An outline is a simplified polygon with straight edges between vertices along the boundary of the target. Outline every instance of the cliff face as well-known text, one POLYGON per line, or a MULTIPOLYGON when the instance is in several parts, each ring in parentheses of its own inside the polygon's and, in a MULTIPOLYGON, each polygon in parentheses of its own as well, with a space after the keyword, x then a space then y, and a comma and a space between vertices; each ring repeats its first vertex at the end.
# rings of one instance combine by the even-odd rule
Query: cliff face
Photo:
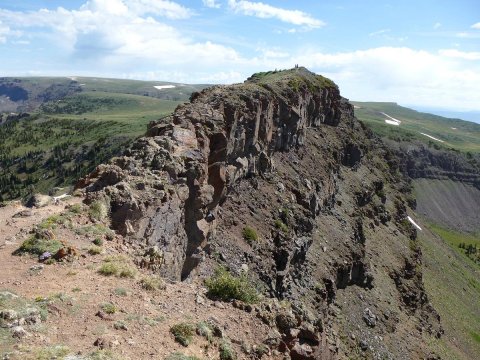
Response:
POLYGON ((425 178, 429 179, 446 180, 448 179, 472 185, 480 190, 480 159, 478 155, 469 153, 465 154, 452 150, 445 150, 430 148, 424 145, 416 144, 406 144, 390 143, 390 147, 396 152, 392 157, 394 167, 395 166, 406 175, 413 179, 425 178))
MULTIPOLYGON (((175 279, 188 276, 197 261, 195 255, 199 247, 203 248, 216 225, 217 209, 235 183, 246 177, 270 171, 273 167, 271 154, 304 145, 307 129, 326 124, 336 126, 343 119, 352 121, 353 115, 352 106, 339 96, 338 88, 333 84, 323 85, 326 80, 299 68, 294 76, 281 79, 285 84, 263 82, 259 79, 252 79, 244 84, 227 87, 218 86, 193 95, 191 103, 179 107, 173 115, 151 124, 145 137, 135 143, 126 156, 115 160, 113 165, 102 167, 85 182, 91 199, 104 196, 109 198, 113 227, 122 233, 159 247, 163 253, 165 264, 161 269, 162 275, 175 279), (287 83, 293 79, 300 82, 305 81, 305 88, 292 92, 287 83), (106 185, 114 185, 99 193, 95 192, 106 185)), ((319 204, 333 195, 331 185, 316 200, 319 204)), ((347 152, 345 162, 355 162, 347 152)))
POLYGON ((258 308, 259 316, 272 327, 278 329, 278 335, 271 345, 295 359, 345 358, 365 351, 375 358, 414 358, 428 355, 423 336, 441 335, 437 313, 429 304, 422 284, 421 255, 416 238, 416 231, 407 220, 406 200, 402 192, 409 184, 385 163, 388 153, 353 116, 353 107, 342 96, 334 83, 301 67, 287 71, 256 74, 243 84, 213 87, 193 95, 190 103, 178 107, 173 115, 150 124, 146 136, 136 141, 125 155, 100 168, 79 183, 87 192, 87 202, 101 201, 110 209, 112 227, 130 239, 131 246, 138 249, 138 263, 174 280, 202 278, 220 264, 235 272, 248 271, 249 278, 257 283, 267 297, 288 300, 292 308, 258 308), (260 240, 248 243, 241 235, 245 225, 256 229, 260 240))

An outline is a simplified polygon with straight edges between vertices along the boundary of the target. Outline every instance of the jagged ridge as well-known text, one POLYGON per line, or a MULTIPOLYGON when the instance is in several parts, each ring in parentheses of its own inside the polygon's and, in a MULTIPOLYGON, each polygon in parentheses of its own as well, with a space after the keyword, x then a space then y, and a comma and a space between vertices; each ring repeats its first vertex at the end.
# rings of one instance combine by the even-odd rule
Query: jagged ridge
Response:
POLYGON ((190 103, 178 107, 172 115, 150 124, 146 136, 136 141, 123 157, 114 159, 110 165, 103 165, 78 185, 86 188, 87 202, 102 201, 110 208, 113 228, 130 238, 131 245, 139 248, 141 266, 146 266, 173 280, 187 279, 211 270, 219 262, 224 263, 234 272, 248 267, 250 277, 263 284, 266 294, 281 299, 288 299, 297 320, 287 327, 269 318, 264 319, 280 330, 282 342, 276 345, 295 359, 335 358, 339 353, 349 357, 357 351, 359 343, 349 336, 349 329, 358 324, 357 314, 365 310, 369 326, 361 332, 363 344, 368 344, 377 356, 409 357, 424 356, 426 351, 419 340, 412 343, 410 337, 420 339, 422 329, 440 336, 442 331, 435 311, 428 303, 420 272, 421 258, 415 230, 406 219, 408 210, 403 192, 409 190, 407 180, 385 161, 389 154, 364 126, 354 118, 353 108, 332 82, 303 68, 286 71, 256 74, 243 84, 213 87, 192 95, 190 103), (246 223, 257 227, 262 242, 248 245, 241 239, 241 229, 246 223), (345 304, 344 310, 345 320, 335 320, 335 304, 345 304), (368 307, 374 304, 377 312, 388 313, 383 320, 374 316, 368 307), (280 218, 287 226, 287 231, 276 228, 273 223, 280 218), (398 323, 409 329, 406 333, 396 334, 398 323), (374 334, 382 334, 383 341, 374 340, 374 334), (374 329, 372 318, 382 323, 374 329), (363 340, 367 333, 371 340, 363 340))

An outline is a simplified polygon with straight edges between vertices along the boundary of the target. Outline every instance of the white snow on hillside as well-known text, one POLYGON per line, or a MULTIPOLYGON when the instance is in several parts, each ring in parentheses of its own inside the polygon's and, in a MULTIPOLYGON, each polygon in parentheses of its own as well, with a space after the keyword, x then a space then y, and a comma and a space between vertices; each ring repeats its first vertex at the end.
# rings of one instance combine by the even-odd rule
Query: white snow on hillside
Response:
POLYGON ((155 86, 153 87, 159 90, 166 89, 176 88, 175 87, 177 86, 173 85, 157 85, 159 86, 155 86))
POLYGON ((420 134, 421 134, 432 139, 436 141, 441 142, 443 143, 444 141, 434 137, 425 133, 420 132, 420 134))
POLYGON ((413 225, 419 230, 421 231, 423 229, 409 216, 407 216, 408 219, 411 223, 413 225))
POLYGON ((389 119, 385 119, 385 123, 392 125, 399 126, 401 123, 401 121, 397 119, 392 117, 389 115, 385 113, 381 112, 381 114, 382 114, 388 118, 389 119))

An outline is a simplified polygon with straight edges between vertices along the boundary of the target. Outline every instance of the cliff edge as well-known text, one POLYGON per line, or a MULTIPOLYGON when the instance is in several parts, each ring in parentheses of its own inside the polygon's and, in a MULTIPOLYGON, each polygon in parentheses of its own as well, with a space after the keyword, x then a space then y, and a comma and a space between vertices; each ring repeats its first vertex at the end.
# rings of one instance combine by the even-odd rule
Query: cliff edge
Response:
POLYGON ((192 95, 190 103, 179 106, 172 115, 151 123, 145 136, 137 140, 125 154, 98 168, 77 186, 86 190, 86 203, 102 203, 110 214, 112 228, 125 237, 130 247, 136 250, 136 263, 172 280, 200 281, 211 274, 219 265, 228 268, 232 273, 245 274, 266 298, 275 299, 277 306, 256 306, 259 317, 277 333, 265 335, 265 343, 291 359, 370 358, 426 358, 431 355, 427 345, 429 337, 440 337, 442 333, 438 315, 429 302, 423 286, 421 267, 422 258, 416 235, 417 230, 408 219, 410 182, 388 163, 389 151, 354 117, 353 106, 342 96, 333 82, 304 68, 255 74, 242 84, 213 87, 192 95), (245 228, 253 230, 256 236, 251 239, 245 236, 245 228))

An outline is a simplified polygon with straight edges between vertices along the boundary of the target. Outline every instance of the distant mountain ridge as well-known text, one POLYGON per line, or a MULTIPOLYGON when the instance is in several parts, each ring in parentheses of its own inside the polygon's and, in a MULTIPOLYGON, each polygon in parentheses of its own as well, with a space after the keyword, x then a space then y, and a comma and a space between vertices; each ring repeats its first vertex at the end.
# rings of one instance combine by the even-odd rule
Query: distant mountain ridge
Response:
POLYGON ((406 107, 401 106, 393 102, 363 102, 351 101, 355 108, 355 115, 361 120, 371 127, 373 131, 382 137, 398 141, 415 141, 441 148, 449 149, 449 148, 462 151, 480 153, 480 124, 464 120, 444 117, 427 113, 420 112, 406 107))
POLYGON ((203 89, 209 85, 193 85, 176 83, 161 81, 149 81, 85 77, 0 77, 0 113, 11 112, 31 112, 37 110, 40 105, 49 101, 57 101, 79 93, 100 92, 127 94, 152 97, 160 99, 176 101, 187 101, 191 93, 203 89))

